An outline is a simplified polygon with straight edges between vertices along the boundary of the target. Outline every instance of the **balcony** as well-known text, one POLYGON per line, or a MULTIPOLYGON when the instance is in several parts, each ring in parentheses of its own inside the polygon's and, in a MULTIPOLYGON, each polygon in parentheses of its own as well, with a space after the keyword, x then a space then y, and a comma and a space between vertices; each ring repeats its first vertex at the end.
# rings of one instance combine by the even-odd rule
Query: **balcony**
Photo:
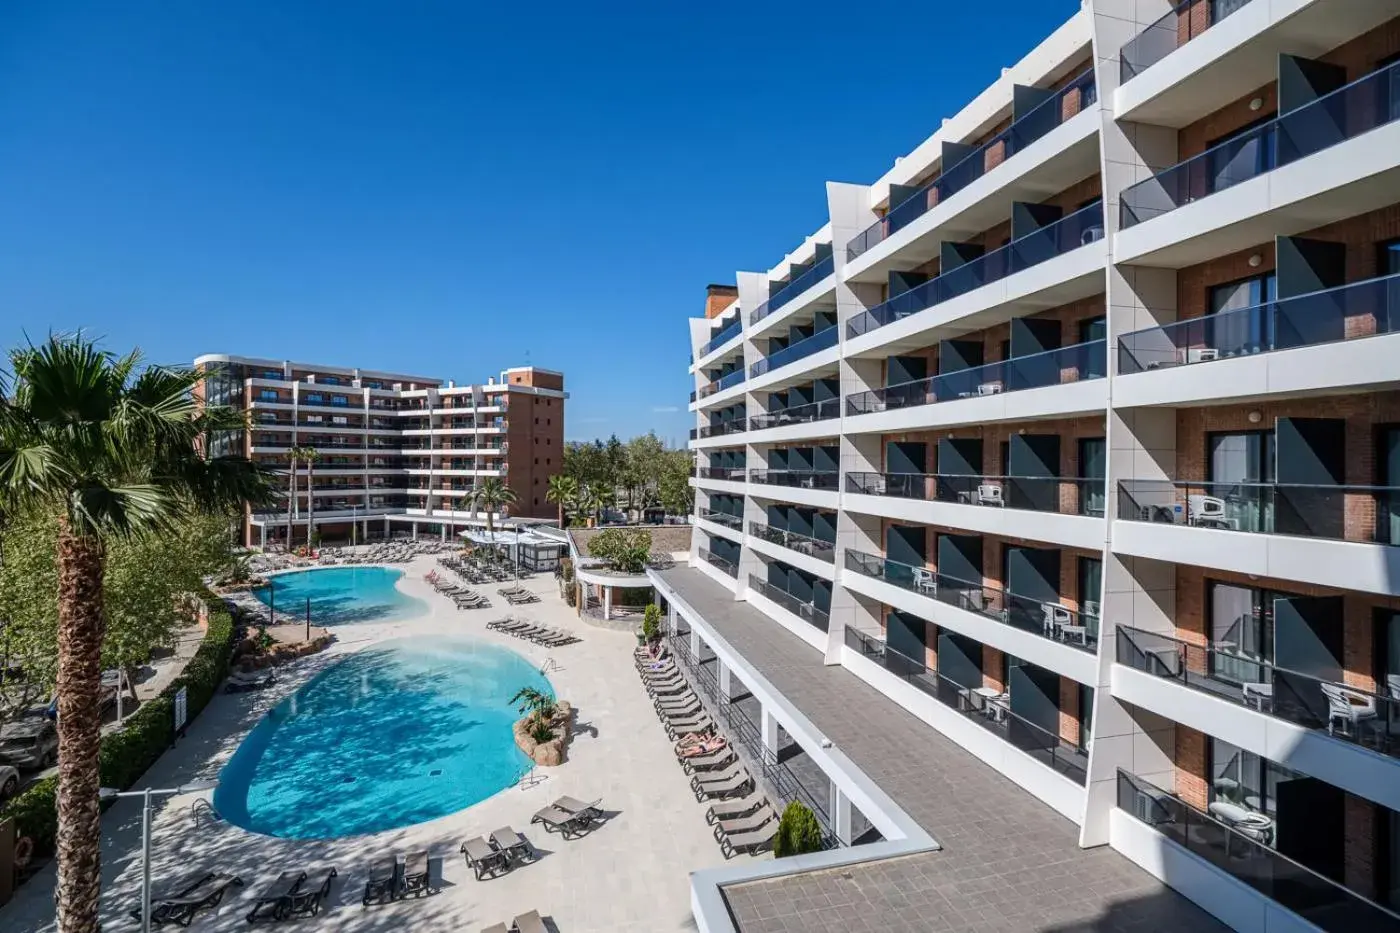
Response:
POLYGON ((721 571, 730 577, 737 579, 738 569, 735 564, 715 554, 706 549, 702 548, 698 550, 700 558, 721 571))
POLYGON ((835 543, 783 529, 776 528, 759 522, 751 521, 748 526, 749 534, 762 540, 829 564, 834 564, 835 543))
POLYGON ((1238 0, 1234 3, 1221 4, 1216 0, 1185 0, 1123 46, 1120 52, 1120 84, 1125 83, 1164 58, 1182 45, 1196 38, 1220 20, 1248 4, 1252 0, 1238 0))
POLYGON ((749 321, 750 325, 755 324, 777 310, 832 274, 834 270, 834 257, 828 256, 817 263, 784 286, 750 314, 749 321))
POLYGON ((691 437, 703 439, 739 433, 743 433, 747 427, 745 420, 741 417, 701 427, 691 437))
POLYGON ((882 581, 905 590, 1063 645, 1091 654, 1097 650, 1099 630, 1098 613, 1081 613, 1058 604, 1039 601, 975 581, 969 581, 848 548, 845 552, 845 568, 863 576, 882 581))
POLYGON ((755 431, 815 422, 840 417, 840 399, 832 398, 815 402, 772 411, 748 418, 748 427, 750 431, 755 431))
POLYGON ((964 686, 928 667, 922 661, 908 657, 891 648, 877 635, 848 627, 844 630, 846 647, 1015 747, 1057 773, 1082 786, 1087 784, 1088 751, 1068 743, 1055 734, 1011 711, 1008 696, 988 697, 977 688, 964 686))
POLYGON ((749 373, 751 378, 761 376, 782 366, 838 345, 839 327, 832 326, 776 351, 752 364, 749 373))
POLYGON ((1119 625, 1115 626, 1116 662, 1263 714, 1393 758, 1400 757, 1400 700, 1285 668, 1240 652, 1234 643, 1199 644, 1162 634, 1119 625))
POLYGON ((751 483, 814 490, 827 490, 834 491, 839 488, 839 471, 787 470, 772 470, 756 469, 749 471, 748 478, 751 483))
POLYGON ((910 409, 898 424, 888 424, 848 425, 848 431, 898 430, 932 422, 954 424, 970 418, 976 422, 993 419, 1022 418, 1100 410, 1105 406, 1100 389, 1066 390, 1065 397, 1039 396, 1003 398, 1005 394, 1101 380, 1106 374, 1106 340, 1097 340, 960 370, 852 395, 846 397, 846 414, 851 417, 910 409), (923 407, 945 402, 976 399, 983 403, 973 407, 924 412, 923 407))
POLYGON ((700 388, 696 394, 697 400, 706 398, 724 390, 740 384, 744 381, 745 376, 743 368, 740 368, 719 378, 700 388))
POLYGON ((787 611, 823 632, 829 630, 829 613, 752 573, 749 578, 749 588, 777 604, 787 611))
POLYGON ((848 324, 848 338, 854 338, 915 314, 1102 239, 1104 235, 1102 202, 1096 202, 1058 220, 902 293, 852 318, 848 324))
MULTIPOLYGON (((1395 63, 1226 141, 1124 190, 1120 202, 1120 229, 1125 230, 1294 163, 1397 120, 1400 111, 1400 63, 1395 63)), ((1328 220, 1311 215, 1311 227, 1328 220)))
MULTIPOLYGON (((1262 839, 1266 834, 1249 826, 1244 832, 1196 808, 1170 792, 1119 769, 1117 781, 1117 808, 1129 817, 1150 828, 1223 873, 1321 929, 1395 933, 1400 930, 1400 916, 1277 851, 1262 839)), ((1341 827, 1327 827, 1327 831, 1340 831, 1341 827)), ((1213 897, 1230 897, 1217 891, 1213 897)))
POLYGON ((712 352, 723 346, 742 332, 742 322, 741 318, 737 318, 724 327, 708 342, 701 347, 696 358, 701 359, 706 357, 712 352))
POLYGON ((704 467, 698 467, 696 477, 703 479, 718 480, 741 483, 746 482, 747 472, 744 468, 704 467))
POLYGON ((712 522, 740 533, 744 524, 742 517, 719 511, 703 508, 699 508, 696 513, 698 518, 712 522))
POLYGON ((950 167, 945 167, 938 178, 889 210, 886 215, 847 243, 847 261, 855 259, 969 185, 988 171, 1022 152, 1073 115, 1090 108, 1098 100, 1091 67, 1081 74, 1068 85, 1015 122, 1007 129, 950 167), (1068 104, 1066 99, 1073 97, 1078 106, 1068 104))

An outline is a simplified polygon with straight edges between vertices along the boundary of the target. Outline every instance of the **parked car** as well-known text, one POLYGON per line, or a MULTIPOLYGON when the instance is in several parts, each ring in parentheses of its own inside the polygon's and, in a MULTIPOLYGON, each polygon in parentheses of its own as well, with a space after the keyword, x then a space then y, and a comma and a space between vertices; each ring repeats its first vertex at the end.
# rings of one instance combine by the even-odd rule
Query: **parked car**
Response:
POLYGON ((27 716, 0 726, 0 763, 24 769, 37 769, 47 767, 57 760, 58 740, 55 722, 43 716, 27 716))
POLYGON ((20 784, 20 777, 18 769, 9 765, 0 765, 0 802, 10 799, 18 792, 20 784))

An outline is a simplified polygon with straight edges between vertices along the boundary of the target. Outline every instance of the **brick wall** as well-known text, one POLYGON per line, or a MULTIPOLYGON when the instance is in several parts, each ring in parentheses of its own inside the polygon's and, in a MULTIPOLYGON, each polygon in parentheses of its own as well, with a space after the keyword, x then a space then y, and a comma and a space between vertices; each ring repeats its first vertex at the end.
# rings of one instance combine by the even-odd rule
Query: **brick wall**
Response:
POLYGON ((1320 57, 1321 61, 1346 68, 1348 82, 1354 81, 1375 70, 1380 62, 1400 52, 1400 16, 1384 24, 1320 57))
POLYGON ((557 508, 545 499, 549 477, 561 473, 565 414, 563 399, 537 396, 522 392, 511 392, 509 396, 505 439, 509 446, 505 459, 508 470, 504 481, 518 496, 518 504, 509 510, 511 515, 542 518, 557 517, 557 508))
POLYGON ((1347 887, 1367 897, 1374 899, 1381 895, 1377 870, 1377 824, 1380 807, 1368 800, 1347 793, 1344 800, 1343 829, 1345 842, 1343 870, 1343 881, 1347 887))
POLYGON ((1212 113, 1181 129, 1178 134, 1178 160, 1183 161, 1203 152, 1221 138, 1228 136, 1253 123, 1273 116, 1277 111, 1277 99, 1276 82, 1270 83, 1253 90, 1212 113), (1250 102, 1257 98, 1262 99, 1262 104, 1256 109, 1250 109, 1250 102))
POLYGON ((1075 747, 1080 746, 1081 723, 1082 719, 1080 707, 1080 685, 1073 679, 1061 676, 1059 680, 1059 737, 1075 747))
POLYGON ((715 318, 737 298, 738 294, 737 287, 722 285, 708 285, 705 306, 705 318, 710 319, 715 318))
POLYGON ((1007 687, 1003 680, 1003 663, 1004 653, 1000 650, 987 645, 983 645, 982 654, 983 687, 993 689, 1000 693, 1006 691, 1007 687))
POLYGON ((1174 731, 1175 737, 1175 754, 1174 759, 1176 772, 1175 789, 1177 795, 1189 804, 1203 810, 1207 809, 1209 781, 1207 775, 1207 737, 1202 733, 1181 724, 1176 724, 1174 731))

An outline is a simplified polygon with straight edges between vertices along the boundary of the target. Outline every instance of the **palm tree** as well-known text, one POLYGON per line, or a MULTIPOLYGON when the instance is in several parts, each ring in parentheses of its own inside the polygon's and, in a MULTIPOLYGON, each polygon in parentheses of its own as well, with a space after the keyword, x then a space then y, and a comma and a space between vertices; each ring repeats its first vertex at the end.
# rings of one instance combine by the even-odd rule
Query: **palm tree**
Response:
POLYGON ((290 551, 292 547, 293 525, 293 511, 296 495, 296 480, 299 454, 300 448, 294 446, 288 449, 289 464, 288 477, 287 513, 286 526, 287 530, 286 543, 287 550, 290 551))
POLYGON ((57 927, 60 933, 96 933, 100 887, 99 743, 100 733, 100 660, 104 623, 103 590, 106 542, 161 528, 191 510, 223 510, 264 504, 271 499, 270 478, 261 466, 243 457, 206 457, 200 440, 211 432, 243 429, 243 415, 221 407, 203 407, 191 392, 201 377, 197 372, 142 365, 139 353, 118 357, 79 336, 58 336, 11 352, 12 384, 0 377, 0 508, 9 515, 24 510, 50 510, 58 516, 58 658, 57 927))
POLYGON ((566 475, 561 474, 549 477, 546 500, 557 504, 560 528, 565 527, 565 509, 573 506, 579 495, 580 488, 577 479, 566 475))
POLYGON ((306 484, 308 496, 308 522, 307 545, 309 553, 312 544, 312 538, 314 534, 314 509, 315 493, 313 480, 314 464, 319 457, 319 453, 314 447, 306 446, 298 449, 299 459, 306 464, 306 484))
POLYGON ((584 513, 592 516, 595 525, 601 524, 602 511, 614 504, 615 497, 611 491, 594 483, 582 489, 580 496, 578 506, 584 513))
POLYGON ((487 535, 494 539, 494 514, 499 508, 516 504, 518 500, 517 494, 500 479, 495 477, 487 477, 478 481, 467 497, 469 511, 481 510, 486 512, 487 535))

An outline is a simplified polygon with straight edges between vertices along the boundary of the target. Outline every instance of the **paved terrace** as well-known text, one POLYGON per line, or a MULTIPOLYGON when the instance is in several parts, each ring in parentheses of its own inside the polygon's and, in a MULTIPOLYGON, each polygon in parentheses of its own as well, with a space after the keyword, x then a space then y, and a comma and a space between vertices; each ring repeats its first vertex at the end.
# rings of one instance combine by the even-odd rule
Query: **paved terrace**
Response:
POLYGON ((942 846, 941 851, 725 887, 723 893, 740 933, 848 933, 1038 931, 1097 931, 1104 933, 1189 930, 1211 933, 1228 929, 1108 847, 1079 848, 1077 827, 843 668, 827 665, 811 647, 695 569, 678 567, 659 574, 671 587, 942 846))

